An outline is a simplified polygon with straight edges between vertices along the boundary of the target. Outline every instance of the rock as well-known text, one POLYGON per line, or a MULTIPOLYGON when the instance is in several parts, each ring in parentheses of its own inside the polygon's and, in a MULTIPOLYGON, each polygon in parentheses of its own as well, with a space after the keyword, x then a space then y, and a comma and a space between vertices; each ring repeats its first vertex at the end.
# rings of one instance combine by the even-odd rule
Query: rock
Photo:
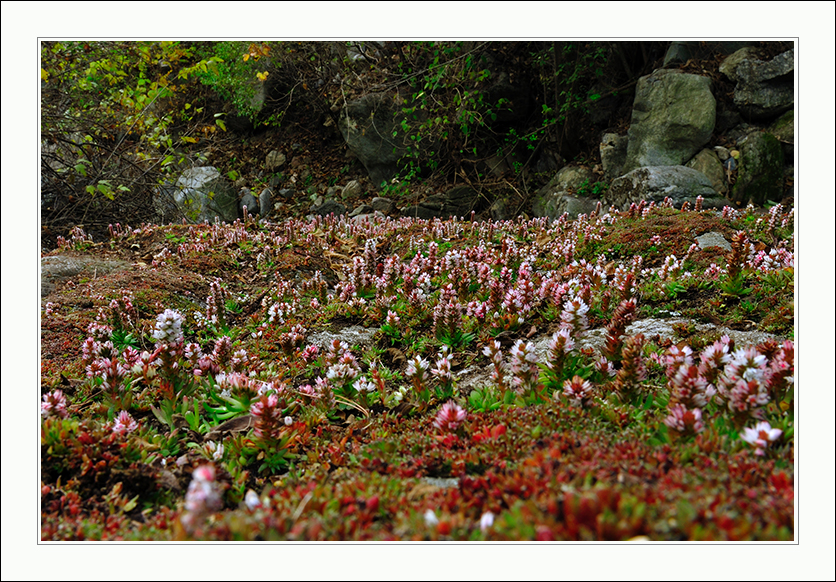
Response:
POLYGON ((431 195, 416 205, 401 209, 401 214, 409 217, 426 219, 439 218, 454 218, 469 219, 472 211, 476 210, 479 197, 478 193, 468 186, 455 186, 443 194, 431 195))
POLYGON ((259 212, 262 217, 268 216, 273 208, 272 203, 273 197, 271 188, 266 188, 262 190, 259 196, 259 212))
POLYGON ((338 124, 339 129, 349 148, 364 165, 373 184, 378 187, 396 177, 398 173, 398 162, 407 152, 403 134, 393 139, 393 132, 400 123, 400 117, 396 119, 397 107, 390 97, 379 94, 370 94, 350 102, 342 109, 338 124))
POLYGON ((342 198, 345 200, 358 197, 362 194, 362 187, 357 180, 352 180, 343 187, 342 192, 342 198))
POLYGON ((366 204, 362 204, 357 207, 350 213, 349 212, 349 217, 355 217, 362 214, 371 214, 375 211, 372 206, 366 204))
POLYGON ((397 212, 397 207, 391 199, 383 197, 374 197, 371 203, 372 208, 376 211, 378 211, 386 215, 389 215, 397 212))
POLYGON ((625 163, 622 172, 628 172, 640 167, 653 166, 671 166, 683 164, 692 157, 710 140, 715 124, 716 102, 711 92, 711 80, 707 77, 682 73, 677 70, 660 69, 649 75, 641 78, 637 84, 625 163))
POLYGON ((499 199, 494 201, 489 210, 489 213, 492 220, 497 221, 504 221, 512 218, 511 212, 505 199, 499 199))
POLYGON ((79 257, 64 255, 42 257, 40 261, 41 269, 40 275, 41 281, 41 298, 47 297, 54 291, 59 283, 83 272, 99 275, 130 268, 132 264, 125 261, 83 256, 79 257))
POLYGON ((626 160, 628 141, 628 137, 612 133, 608 133, 603 135, 601 143, 599 147, 605 179, 610 180, 622 175, 622 169, 626 160))
POLYGON ((569 219, 574 219, 583 214, 590 214, 596 210, 599 200, 594 198, 585 198, 564 194, 557 199, 554 207, 556 216, 559 218, 563 213, 567 214, 569 219))
POLYGON ((274 150, 267 154, 265 164, 265 168, 268 172, 272 172, 282 167, 286 162, 286 156, 282 153, 278 151, 274 150))
POLYGON ((792 49, 776 56, 772 60, 766 61, 760 60, 756 50, 748 48, 736 52, 723 61, 719 68, 720 72, 737 83, 734 94, 734 103, 745 117, 756 120, 772 118, 792 108, 794 103, 794 50, 792 49))
POLYGON ((730 54, 743 48, 752 45, 752 41, 721 41, 717 42, 693 41, 672 41, 669 46, 664 58, 663 65, 666 68, 673 65, 683 64, 692 59, 704 60, 710 58, 717 52, 725 54, 730 54))
POLYGON ((746 204, 750 201, 757 206, 762 206, 767 200, 780 201, 783 195, 783 171, 784 161, 781 146, 777 139, 771 134, 764 132, 757 132, 749 135, 740 148, 739 169, 737 180, 732 189, 732 200, 739 204, 746 204))
POLYGON ((341 203, 329 199, 322 202, 322 204, 312 208, 312 212, 317 215, 325 217, 334 214, 336 217, 347 213, 347 208, 341 203))
POLYGON ((441 214, 440 210, 436 210, 423 206, 419 204, 403 208, 399 211, 403 216, 408 217, 429 220, 436 218, 440 218, 441 214))
MULTIPOLYGON (((566 210, 567 202, 563 202, 564 196, 573 196, 581 186, 594 180, 594 173, 584 166, 566 166, 559 171, 546 186, 536 192, 532 204, 532 214, 537 217, 547 217, 553 220, 559 218, 566 210)), ((592 209, 596 206, 593 202, 592 209)))
POLYGON ((247 209, 247 213, 250 215, 258 214, 260 211, 259 201, 253 196, 250 190, 246 188, 242 188, 241 193, 241 197, 239 201, 239 217, 243 217, 243 210, 245 206, 247 209))
MULTIPOLYGON (((306 343, 310 344, 314 344, 326 349, 334 340, 345 341, 353 350, 358 346, 367 346, 372 344, 374 336, 379 330, 379 328, 366 328, 356 325, 336 331, 332 331, 326 330, 310 334, 307 338, 306 343)), ((359 357, 359 353, 354 355, 359 357)))
POLYGON ((716 246, 728 251, 732 250, 731 244, 729 243, 721 233, 715 232, 709 232, 695 238, 701 250, 714 246, 716 246))
POLYGON ((704 174, 710 181, 713 188, 718 195, 723 196, 727 193, 728 189, 726 181, 726 174, 724 170, 723 165, 715 151, 703 149, 693 158, 686 164, 686 167, 692 168, 704 174))
POLYGON ((217 219, 227 222, 234 222, 238 216, 238 196, 232 184, 214 167, 207 166, 187 169, 180 176, 175 184, 162 186, 157 192, 157 203, 168 206, 170 200, 180 211, 185 217, 193 222, 213 222, 217 219))
POLYGON ((693 208, 697 196, 704 196, 703 208, 721 208, 729 202, 717 195, 709 179, 699 171, 683 166, 658 166, 640 168, 614 180, 609 188, 602 196, 602 201, 605 207, 612 205, 624 211, 633 203, 638 203, 642 200, 661 202, 667 197, 671 198, 673 205, 678 208, 687 200, 693 208))

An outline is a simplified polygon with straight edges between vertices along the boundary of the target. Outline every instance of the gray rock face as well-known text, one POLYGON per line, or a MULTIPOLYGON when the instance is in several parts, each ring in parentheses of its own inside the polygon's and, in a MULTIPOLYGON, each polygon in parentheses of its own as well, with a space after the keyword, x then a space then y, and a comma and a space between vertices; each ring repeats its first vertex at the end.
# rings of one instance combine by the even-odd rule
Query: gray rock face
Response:
POLYGON ((695 238, 696 239, 700 249, 704 249, 716 246, 728 251, 732 250, 731 244, 727 241, 723 235, 717 232, 709 232, 695 238))
POLYGON ((781 146, 777 139, 769 133, 763 132, 758 132, 749 135, 740 148, 739 171, 737 180, 732 190, 732 199, 738 203, 745 204, 751 200, 755 205, 761 205, 768 200, 780 201, 783 191, 782 185, 784 160, 781 146))
POLYGON ((489 213, 492 220, 497 221, 503 221, 511 218, 510 210, 507 203, 504 199, 498 199, 493 202, 489 210, 489 213))
POLYGON ((270 214, 273 209, 272 201, 273 199, 272 191, 269 187, 262 190, 259 196, 259 212, 262 217, 266 217, 270 214))
POLYGON ((599 200, 592 198, 585 198, 568 195, 562 195, 557 201, 555 205, 555 212, 558 218, 563 214, 567 214, 569 219, 574 219, 583 214, 590 214, 596 210, 599 200))
MULTIPOLYGON (((594 181, 594 174, 587 168, 580 166, 568 166, 561 169, 548 184, 537 192, 532 203, 532 214, 537 217, 548 217, 552 219, 557 219, 565 212, 569 211, 569 206, 573 207, 571 211, 581 210, 587 206, 583 199, 572 196, 583 183, 594 181), (567 200, 570 196, 573 200, 567 200)), ((591 207, 594 211, 597 200, 592 203, 591 207)))
POLYGON ((734 95, 734 102, 744 116, 750 119, 766 119, 774 117, 792 108, 794 103, 794 50, 790 50, 778 55, 768 62, 757 58, 757 53, 752 49, 743 49, 728 57, 720 66, 719 71, 737 83, 734 95))
POLYGON ((628 141, 628 137, 612 133, 608 133, 603 135, 601 143, 599 147, 605 179, 611 180, 621 175, 626 160, 628 141))
POLYGON ((716 102, 711 92, 711 83, 708 77, 681 73, 677 70, 663 70, 641 78, 637 84, 626 158, 622 172, 628 172, 640 167, 653 166, 673 166, 685 163, 709 141, 715 124, 716 102))
POLYGON ((324 201, 320 204, 312 208, 312 212, 317 215, 325 217, 334 214, 336 217, 347 213, 347 209, 345 205, 330 199, 324 201))
POLYGON ((352 349, 356 346, 366 346, 372 343, 375 334, 380 328, 366 328, 359 326, 351 326, 334 332, 326 330, 310 334, 305 341, 309 344, 314 344, 327 349, 327 346, 331 344, 334 340, 345 341, 352 349))
POLYGON ((469 218, 472 210, 476 210, 479 197, 478 193, 468 186, 455 186, 445 193, 429 196, 417 205, 401 209, 401 214, 405 216, 424 219, 441 218, 469 218))
POLYGON ((704 174, 710 181, 713 188, 718 195, 723 196, 728 192, 728 186, 726 181, 724 168, 716 152, 708 149, 703 149, 685 165, 704 174))
POLYGON ((373 209, 387 215, 397 212, 397 206, 391 199, 383 197, 376 197, 372 199, 371 205, 373 209))
POLYGON ((678 209, 684 201, 689 201, 693 208, 697 196, 704 196, 703 208, 722 208, 729 201, 718 196, 707 177, 696 170, 682 166, 661 166, 639 168, 613 181, 610 187, 602 196, 602 201, 605 207, 612 205, 622 210, 628 209, 631 203, 638 203, 642 200, 661 202, 668 196, 678 209))
POLYGON ((362 204, 357 207, 349 213, 349 217, 353 218, 360 215, 367 214, 365 215, 372 214, 374 210, 372 206, 366 204, 362 204))
POLYGON ((43 257, 41 261, 41 298, 46 297, 54 291, 59 283, 83 272, 100 275, 111 272, 130 268, 131 264, 120 260, 101 259, 93 257, 78 257, 62 255, 43 257))
POLYGON ((396 176, 398 172, 397 162, 406 152, 402 139, 393 139, 393 131, 396 126, 395 105, 390 98, 379 94, 370 94, 347 104, 341 112, 338 126, 349 148, 364 165, 373 184, 378 187, 396 176))
POLYGON ((243 212, 244 208, 246 206, 248 215, 258 214, 260 210, 259 203, 248 188, 243 188, 241 198, 239 202, 239 217, 243 217, 243 212))
POLYGON ((359 196, 362 192, 362 187, 357 180, 352 180, 346 184, 342 190, 342 198, 347 199, 359 196))
MULTIPOLYGON (((217 218, 225 222, 234 222, 238 216, 238 196, 232 184, 213 166, 191 168, 184 171, 174 185, 163 186, 158 194, 158 199, 170 197, 179 210, 192 222, 202 222, 206 220, 213 222, 217 218)), ((161 204, 166 204, 168 200, 162 200, 161 204)))

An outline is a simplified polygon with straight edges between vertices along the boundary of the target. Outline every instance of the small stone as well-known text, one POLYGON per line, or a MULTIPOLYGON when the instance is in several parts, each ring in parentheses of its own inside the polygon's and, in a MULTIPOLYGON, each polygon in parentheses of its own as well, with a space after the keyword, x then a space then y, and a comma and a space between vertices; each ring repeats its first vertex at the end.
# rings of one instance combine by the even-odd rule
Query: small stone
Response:
POLYGON ((286 157, 283 153, 274 150, 269 153, 266 158, 265 166, 267 170, 271 172, 283 166, 286 162, 286 157))

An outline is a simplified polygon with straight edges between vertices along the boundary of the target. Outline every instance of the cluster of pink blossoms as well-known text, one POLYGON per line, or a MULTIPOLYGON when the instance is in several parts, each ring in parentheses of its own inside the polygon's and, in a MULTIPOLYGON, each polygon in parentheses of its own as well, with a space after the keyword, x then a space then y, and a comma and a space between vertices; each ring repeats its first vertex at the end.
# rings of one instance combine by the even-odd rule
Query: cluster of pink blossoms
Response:
POLYGON ((466 419, 466 411, 453 401, 447 401, 439 410, 433 424, 438 428, 442 430, 451 431, 455 430, 466 419))
POLYGON ((41 415, 46 418, 56 416, 54 417, 68 418, 69 414, 66 409, 67 403, 66 398, 61 390, 53 390, 55 391, 43 395, 43 400, 41 404, 41 415))
POLYGON ((680 432, 695 433, 703 431, 702 411, 708 403, 715 399, 727 407, 740 426, 750 419, 762 419, 765 406, 774 398, 782 398, 793 381, 792 377, 794 348, 792 341, 787 341, 780 345, 774 342, 767 342, 757 348, 753 347, 731 351, 733 344, 727 336, 704 349, 699 358, 699 363, 695 362, 690 348, 686 347, 681 350, 673 346, 662 362, 667 365, 668 386, 671 396, 669 415, 664 424, 680 432), (758 350, 763 350, 771 354, 770 359, 758 350))
POLYGON ((116 418, 112 430, 114 434, 121 435, 125 435, 134 431, 138 428, 138 424, 127 411, 122 410, 116 418))

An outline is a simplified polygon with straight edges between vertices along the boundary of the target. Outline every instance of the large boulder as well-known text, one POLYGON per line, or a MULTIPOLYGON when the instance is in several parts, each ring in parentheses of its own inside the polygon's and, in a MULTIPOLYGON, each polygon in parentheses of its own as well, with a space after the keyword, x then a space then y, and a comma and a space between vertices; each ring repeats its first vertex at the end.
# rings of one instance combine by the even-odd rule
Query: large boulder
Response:
POLYGON ((380 94, 370 94, 350 102, 341 111, 338 127, 349 148, 365 167, 373 184, 378 187, 396 177, 399 169, 398 162, 407 152, 404 140, 393 138, 393 132, 401 119, 396 119, 397 107, 390 97, 380 94))
POLYGON ((159 211, 169 208, 173 204, 179 212, 189 220, 196 223, 207 221, 212 222, 216 221, 233 222, 238 218, 239 198, 234 186, 215 168, 210 166, 192 168, 185 170, 174 184, 166 184, 158 190, 156 202, 159 211))
POLYGON ((640 167, 651 166, 673 166, 685 163, 709 141, 715 125, 716 101, 711 92, 711 80, 707 77, 682 73, 677 70, 661 70, 641 78, 637 84, 625 163, 622 172, 628 172, 640 167))
POLYGON ((784 192, 782 188, 784 160, 781 145, 774 136, 766 132, 756 132, 748 136, 740 147, 739 170, 737 180, 732 189, 732 200, 739 204, 746 204, 750 202, 756 205, 763 205, 767 200, 780 201, 784 192))
POLYGON ((725 196, 728 190, 728 186, 726 180, 724 167, 716 151, 707 149, 703 149, 686 164, 686 167, 692 168, 700 172, 706 176, 711 183, 713 188, 718 195, 725 196))
POLYGON ((632 203, 638 203, 643 200, 661 203, 667 196, 677 208, 687 201, 694 207, 697 196, 703 196, 703 208, 721 208, 728 203, 726 199, 717 195, 709 179, 699 171, 683 166, 659 166, 639 168, 613 181, 609 188, 601 197, 605 207, 612 206, 625 211, 632 203))
POLYGON ((245 187, 243 187, 240 192, 240 196, 238 206, 238 217, 243 218, 244 207, 246 207, 248 215, 252 216, 260 213, 260 209, 258 201, 249 189, 245 187))
POLYGON ((605 133, 602 137, 599 147, 602 163, 602 167, 605 179, 611 180, 621 175, 626 160, 628 141, 628 137, 619 135, 614 133, 605 133))
POLYGON ((597 204, 597 200, 579 198, 574 195, 582 185, 590 183, 594 178, 593 172, 588 168, 581 166, 566 166, 559 171, 548 184, 536 192, 532 204, 532 214, 536 217, 547 217, 551 219, 557 219, 565 212, 569 212, 571 218, 575 218, 580 214, 594 210, 597 204))
POLYGON ((793 108, 794 102, 794 49, 784 52, 767 61, 760 59, 758 51, 751 48, 746 48, 734 53, 722 62, 718 70, 737 84, 734 93, 734 102, 742 114, 750 120, 771 119, 793 108))

